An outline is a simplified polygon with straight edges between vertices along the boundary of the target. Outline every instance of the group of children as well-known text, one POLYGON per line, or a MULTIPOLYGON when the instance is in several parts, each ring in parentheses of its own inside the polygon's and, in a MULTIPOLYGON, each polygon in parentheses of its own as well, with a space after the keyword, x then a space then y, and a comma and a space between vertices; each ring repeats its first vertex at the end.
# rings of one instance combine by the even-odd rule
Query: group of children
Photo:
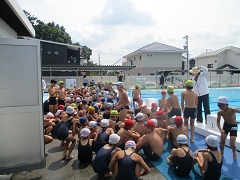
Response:
POLYGON ((218 103, 220 110, 218 114, 218 119, 217 124, 222 133, 221 138, 221 153, 217 150, 218 144, 218 137, 211 135, 206 140, 207 149, 196 151, 194 158, 192 152, 188 146, 188 122, 190 117, 190 123, 191 131, 190 142, 194 142, 194 123, 197 113, 197 94, 192 91, 193 85, 193 81, 189 80, 186 83, 186 91, 182 92, 181 97, 181 107, 179 104, 177 95, 174 92, 174 86, 168 86, 167 91, 162 91, 162 97, 159 101, 159 105, 153 102, 150 109, 144 104, 141 98, 141 91, 138 83, 132 93, 134 105, 133 110, 129 106, 129 102, 127 93, 122 82, 116 83, 118 93, 114 91, 111 84, 97 88, 94 86, 70 90, 64 88, 64 83, 60 80, 58 90, 55 86, 57 81, 51 79, 51 86, 48 91, 49 93, 49 111, 44 119, 45 135, 45 144, 52 142, 51 134, 57 137, 60 141, 64 148, 62 158, 68 160, 75 158, 71 154, 74 147, 78 143, 78 158, 81 163, 90 163, 93 158, 93 151, 96 155, 92 165, 95 172, 101 176, 108 177, 114 174, 116 179, 138 179, 151 171, 138 152, 142 149, 146 157, 153 161, 159 160, 163 151, 163 141, 169 141, 172 147, 171 155, 167 159, 174 167, 174 171, 177 176, 187 176, 190 172, 194 162, 197 162, 205 179, 214 179, 221 175, 221 168, 222 160, 223 150, 225 143, 226 136, 230 131, 231 141, 230 145, 233 149, 233 157, 237 158, 235 143, 234 139, 236 119, 233 115, 240 111, 228 107, 228 103, 226 97, 220 97, 218 103), (222 130, 219 124, 221 115, 226 120, 222 130), (181 117, 183 111, 184 123, 181 117), (74 134, 78 134, 77 139, 74 134), (166 98, 167 93, 169 97, 166 98))

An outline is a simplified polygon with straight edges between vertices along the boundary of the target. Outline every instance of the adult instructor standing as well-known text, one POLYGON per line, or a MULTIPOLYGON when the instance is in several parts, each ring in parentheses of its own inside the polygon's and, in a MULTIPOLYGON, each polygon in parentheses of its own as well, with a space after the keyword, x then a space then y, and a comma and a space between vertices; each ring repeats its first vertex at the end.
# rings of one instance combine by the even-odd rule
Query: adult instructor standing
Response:
POLYGON ((203 105, 205 116, 205 123, 207 123, 207 114, 210 114, 209 99, 209 92, 208 85, 206 77, 208 70, 207 68, 203 66, 198 66, 200 67, 194 67, 189 71, 193 76, 194 85, 193 90, 198 96, 198 105, 197 110, 198 108, 197 121, 199 123, 203 123, 202 110, 202 105, 203 105))

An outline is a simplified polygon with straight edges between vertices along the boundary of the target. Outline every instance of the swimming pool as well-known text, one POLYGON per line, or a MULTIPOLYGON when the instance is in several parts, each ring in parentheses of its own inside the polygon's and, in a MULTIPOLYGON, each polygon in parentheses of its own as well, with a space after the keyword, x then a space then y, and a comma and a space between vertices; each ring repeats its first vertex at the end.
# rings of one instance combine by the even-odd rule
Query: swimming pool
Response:
MULTIPOLYGON (((219 96, 224 96, 228 97, 229 103, 229 107, 236 108, 240 109, 240 88, 209 88, 209 94, 210 108, 211 114, 217 114, 217 113, 219 109, 217 105, 217 100, 219 96)), ((162 97, 161 92, 161 90, 142 90, 142 98, 144 102, 145 98, 153 98, 157 99, 157 101, 162 97)), ((179 103, 181 103, 181 93, 186 90, 184 89, 175 89, 175 91, 174 93, 178 95, 179 103)), ((237 113, 236 116, 237 121, 240 122, 240 114, 237 113)), ((128 91, 128 96, 131 96, 132 91, 128 91)), ((238 122, 238 131, 240 131, 240 125, 238 122)), ((169 97, 168 94, 167 97, 169 97)), ((159 103, 157 102, 156 102, 157 104, 159 103)))

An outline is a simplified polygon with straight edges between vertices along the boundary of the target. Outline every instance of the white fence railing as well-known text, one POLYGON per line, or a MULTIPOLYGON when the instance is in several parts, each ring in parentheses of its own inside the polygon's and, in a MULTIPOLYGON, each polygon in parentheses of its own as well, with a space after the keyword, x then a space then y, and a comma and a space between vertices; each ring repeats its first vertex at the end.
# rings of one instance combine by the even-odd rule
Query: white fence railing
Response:
MULTIPOLYGON (((236 74, 230 75, 230 73, 218 74, 215 73, 217 72, 209 72, 207 75, 207 80, 210 88, 211 87, 235 87, 240 85, 240 79, 239 74, 236 74)), ((125 86, 128 89, 133 89, 135 85, 136 84, 140 84, 142 89, 149 88, 157 88, 160 81, 160 76, 153 75, 155 76, 126 76, 124 80, 125 86)), ((189 79, 193 79, 191 75, 180 75, 180 73, 177 75, 170 75, 166 77, 165 78, 165 86, 172 85, 173 85, 177 88, 181 88, 184 86, 184 82, 189 79)), ((47 87, 49 87, 51 78, 56 80, 57 81, 63 80, 62 81, 66 82, 67 79, 76 79, 76 86, 80 88, 83 84, 83 78, 78 76, 64 77, 58 77, 60 76, 52 77, 48 77, 44 76, 43 78, 45 81, 47 85, 47 87)), ((93 79, 96 83, 101 80, 102 80, 103 83, 111 81, 114 85, 117 81, 117 76, 87 76, 88 80, 90 81, 93 79)))

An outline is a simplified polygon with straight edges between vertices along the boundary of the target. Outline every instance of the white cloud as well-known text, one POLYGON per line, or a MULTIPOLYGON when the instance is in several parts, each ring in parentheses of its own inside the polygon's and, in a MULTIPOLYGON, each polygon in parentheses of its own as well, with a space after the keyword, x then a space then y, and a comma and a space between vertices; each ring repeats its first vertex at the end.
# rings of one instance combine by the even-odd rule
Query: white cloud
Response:
POLYGON ((92 23, 96 23, 104 25, 108 25, 112 26, 119 25, 127 24, 134 25, 143 26, 154 25, 156 21, 153 18, 151 13, 138 11, 136 10, 135 5, 131 0, 122 0, 116 1, 112 0, 108 0, 105 5, 101 13, 92 19, 92 23))
POLYGON ((53 21, 65 27, 67 32, 71 35, 73 43, 77 41, 81 44, 89 46, 93 51, 91 58, 94 62, 98 62, 98 54, 101 54, 101 64, 112 64, 125 55, 146 45, 155 41, 179 48, 183 48, 185 40, 182 38, 187 34, 189 37, 189 49, 191 57, 195 57, 209 49, 215 50, 227 46, 233 46, 240 47, 240 17, 240 1, 232 0, 221 0, 215 1, 203 0, 199 1, 187 0, 175 1, 177 0, 147 0, 149 1, 141 0, 89 0, 85 1, 73 0, 69 1, 61 0, 18 0, 21 7, 45 22, 53 21))

